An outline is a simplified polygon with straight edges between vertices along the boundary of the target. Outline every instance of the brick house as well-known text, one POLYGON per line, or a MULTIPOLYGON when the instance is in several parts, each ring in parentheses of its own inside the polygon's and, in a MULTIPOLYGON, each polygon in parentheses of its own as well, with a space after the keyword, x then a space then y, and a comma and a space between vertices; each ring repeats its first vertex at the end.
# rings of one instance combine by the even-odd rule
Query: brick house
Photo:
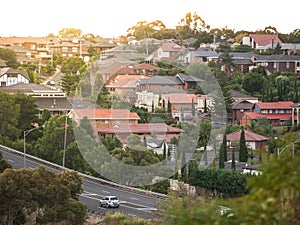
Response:
POLYGON ((104 137, 105 137, 109 136, 113 138, 116 134, 117 135, 125 146, 127 143, 127 138, 132 134, 138 135, 141 139, 145 138, 149 138, 155 135, 155 139, 159 140, 163 140, 166 142, 170 142, 172 137, 179 137, 180 133, 184 132, 183 131, 182 129, 177 128, 167 125, 164 123, 140 123, 138 124, 126 124, 116 125, 113 127, 104 128, 98 131, 98 134, 104 137))
POLYGON ((258 65, 264 66, 269 73, 291 72, 296 73, 300 73, 300 56, 292 55, 284 55, 281 54, 277 55, 255 55, 253 58, 254 66, 260 66, 258 65))
POLYGON ((295 104, 291 101, 280 101, 278 102, 259 102, 255 103, 253 108, 253 112, 245 112, 240 121, 240 125, 250 125, 251 121, 251 119, 256 120, 260 118, 265 118, 269 121, 272 126, 277 127, 282 126, 284 122, 285 122, 291 119, 292 115, 292 105, 295 104))
POLYGON ((109 129, 115 127, 113 126, 130 125, 137 124, 140 118, 136 113, 132 112, 131 112, 127 109, 102 109, 98 108, 92 109, 81 109, 77 108, 79 109, 72 109, 69 115, 73 120, 77 122, 78 125, 80 125, 80 121, 85 117, 89 120, 96 134, 100 134, 103 129, 109 129))

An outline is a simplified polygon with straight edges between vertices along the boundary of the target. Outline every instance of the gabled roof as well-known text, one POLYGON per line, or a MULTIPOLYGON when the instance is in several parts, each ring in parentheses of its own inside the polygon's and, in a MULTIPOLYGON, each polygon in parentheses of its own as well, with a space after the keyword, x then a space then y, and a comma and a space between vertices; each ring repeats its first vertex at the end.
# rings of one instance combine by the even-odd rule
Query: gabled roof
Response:
POLYGON ((116 87, 129 88, 136 88, 136 82, 143 76, 139 75, 120 75, 122 76, 118 76, 111 80, 110 81, 106 86, 107 87, 113 87, 118 88, 116 87))
POLYGON ((138 120, 141 118, 135 112, 131 112, 127 109, 100 109, 96 108, 94 109, 73 109, 73 111, 75 114, 77 118, 81 119, 85 117, 86 117, 91 120, 102 119, 118 120, 122 120, 122 119, 126 120, 131 119, 138 120))
POLYGON ((192 51, 191 53, 196 57, 207 57, 209 58, 218 57, 218 53, 216 51, 210 50, 205 50, 199 49, 196 51, 192 51))
POLYGON ((0 77, 6 74, 17 74, 17 75, 19 74, 23 76, 25 78, 30 81, 29 75, 27 74, 26 70, 18 70, 10 68, 3 68, 1 69, 0 70, 0 77))
POLYGON ((250 35, 259 46, 264 46, 268 44, 271 44, 273 40, 273 42, 275 46, 276 42, 280 44, 283 42, 278 38, 279 37, 275 35, 277 34, 250 34, 250 35))
POLYGON ((243 109, 245 110, 249 110, 253 107, 254 103, 252 103, 246 100, 238 100, 240 101, 236 101, 234 104, 233 102, 232 109, 237 110, 243 109))
POLYGON ((46 97, 44 98, 36 98, 36 104, 38 108, 38 109, 42 110, 43 109, 56 110, 65 111, 69 111, 72 109, 72 105, 66 97, 60 97, 56 98, 54 97, 52 98, 46 97))
POLYGON ((257 119, 261 118, 265 118, 269 120, 273 120, 288 121, 292 116, 290 113, 286 114, 264 114, 257 112, 244 112, 244 116, 245 115, 251 119, 257 120, 257 119))
POLYGON ((258 102, 254 104, 261 109, 291 109, 293 104, 295 103, 292 101, 281 101, 277 102, 258 102))
POLYGON ((47 44, 47 40, 46 42, 45 38, 39 37, 4 37, 0 38, 0 45, 3 44, 13 44, 30 42, 32 43, 47 44))
POLYGON ((197 101, 197 96, 195 94, 177 93, 174 93, 170 94, 164 94, 162 97, 163 99, 168 100, 173 104, 192 104, 192 102, 193 100, 195 104, 197 101))
POLYGON ((54 89, 44 85, 31 83, 25 84, 27 83, 18 83, 13 85, 1 87, 1 90, 5 92, 12 93, 27 93, 44 92, 53 92, 57 93, 59 91, 56 89, 54 89))
POLYGON ((182 89, 179 89, 174 87, 164 86, 165 87, 158 88, 153 90, 153 93, 158 94, 164 94, 179 93, 185 93, 187 92, 182 89))
POLYGON ((196 77, 188 75, 181 73, 177 73, 175 76, 181 80, 183 81, 181 82, 202 82, 205 80, 201 79, 200 79, 196 77))
POLYGON ((159 70, 160 68, 156 66, 150 64, 144 63, 140 63, 142 64, 138 64, 134 66, 135 69, 140 70, 159 70))
MULTIPOLYGON (((269 139, 269 138, 258 134, 246 129, 244 130, 245 134, 245 140, 248 142, 252 142, 265 141, 269 139)), ((226 135, 227 142, 228 141, 238 141, 240 140, 241 130, 234 132, 226 135)))
POLYGON ((162 44, 160 48, 165 52, 180 52, 184 50, 185 48, 175 43, 166 43, 162 44))
POLYGON ((149 133, 147 134, 153 133, 157 134, 161 133, 165 134, 170 133, 179 133, 183 132, 183 130, 178 128, 167 125, 164 123, 140 123, 138 124, 123 124, 117 125, 111 128, 101 128, 101 132, 99 129, 99 132, 104 133, 127 133, 125 134, 131 133, 138 134, 142 134, 149 133))
POLYGON ((141 84, 158 85, 182 85, 183 83, 175 76, 154 76, 154 77, 147 79, 143 79, 139 80, 140 85, 141 84))
POLYGON ((298 61, 300 60, 300 56, 294 55, 288 55, 278 54, 275 54, 271 55, 255 55, 254 62, 293 62, 298 61))
POLYGON ((247 95, 235 90, 230 90, 230 92, 231 96, 235 99, 258 99, 258 98, 250 96, 251 95, 247 95))

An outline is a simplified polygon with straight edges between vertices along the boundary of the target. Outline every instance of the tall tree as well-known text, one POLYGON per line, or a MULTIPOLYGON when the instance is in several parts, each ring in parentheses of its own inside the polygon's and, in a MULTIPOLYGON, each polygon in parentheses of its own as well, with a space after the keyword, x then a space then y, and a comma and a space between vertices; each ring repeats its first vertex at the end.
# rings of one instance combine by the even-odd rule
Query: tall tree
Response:
POLYGON ((228 79, 230 79, 231 73, 232 68, 236 66, 235 65, 233 57, 227 50, 226 52, 225 52, 219 56, 220 61, 223 66, 223 68, 227 75, 228 79))
POLYGON ((239 161, 242 162, 247 162, 248 158, 248 153, 245 137, 245 133, 244 128, 243 126, 241 132, 240 137, 239 154, 239 161))
MULTIPOLYGON (((226 134, 224 134, 223 137, 222 143, 220 147, 219 154, 219 168, 224 168, 225 166, 225 151, 226 153, 226 157, 227 155, 227 145, 226 134)), ((227 160, 227 157, 226 158, 227 160)))
POLYGON ((233 147, 232 150, 232 155, 231 164, 231 168, 232 170, 236 170, 235 154, 235 150, 233 147))

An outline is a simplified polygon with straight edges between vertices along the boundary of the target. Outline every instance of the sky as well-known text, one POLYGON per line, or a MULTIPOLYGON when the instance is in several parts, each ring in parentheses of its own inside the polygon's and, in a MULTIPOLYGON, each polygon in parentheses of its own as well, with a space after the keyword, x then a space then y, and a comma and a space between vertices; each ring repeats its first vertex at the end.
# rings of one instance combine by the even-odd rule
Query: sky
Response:
POLYGON ((46 36, 51 33, 56 35, 63 28, 74 28, 81 29, 84 35, 90 33, 104 37, 116 37, 127 34, 127 29, 135 25, 140 21, 144 21, 151 22, 155 20, 160 20, 169 28, 174 28, 183 17, 189 12, 193 13, 195 12, 212 28, 222 28, 226 27, 235 31, 243 30, 250 31, 255 31, 259 29, 263 29, 268 26, 273 26, 281 33, 290 33, 296 29, 300 29, 300 0, 287 0, 283 1, 259 0, 244 1, 234 0, 151 0, 147 1, 139 0, 111 0, 107 1, 99 0, 75 0, 71 1, 65 0, 5 0, 1 2, 0 19, 0 36, 5 37, 12 36, 27 37, 25 36, 40 37, 46 36))

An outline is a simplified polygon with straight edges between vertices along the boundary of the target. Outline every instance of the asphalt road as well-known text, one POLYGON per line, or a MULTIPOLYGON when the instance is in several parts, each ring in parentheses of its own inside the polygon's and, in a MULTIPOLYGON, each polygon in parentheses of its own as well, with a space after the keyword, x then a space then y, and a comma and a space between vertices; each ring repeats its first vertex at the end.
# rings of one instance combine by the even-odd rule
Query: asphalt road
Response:
MULTIPOLYGON (((157 209, 159 202, 163 201, 163 200, 150 196, 144 195, 137 193, 130 192, 126 190, 121 190, 114 187, 107 186, 87 179, 83 179, 83 187, 84 191, 80 197, 80 201, 86 204, 89 211, 98 214, 102 215, 110 211, 119 211, 127 215, 134 217, 139 217, 149 219, 155 218, 157 215, 157 209), (119 197, 120 201, 120 208, 109 208, 99 207, 99 199, 105 195, 115 195, 119 197)), ((3 158, 9 162, 13 167, 15 169, 20 169, 24 167, 24 157, 21 155, 17 155, 4 151, 0 148, 3 158)), ((26 167, 33 169, 42 165, 26 157, 26 167)), ((51 168, 47 168, 55 172, 58 172, 58 170, 51 168)))

